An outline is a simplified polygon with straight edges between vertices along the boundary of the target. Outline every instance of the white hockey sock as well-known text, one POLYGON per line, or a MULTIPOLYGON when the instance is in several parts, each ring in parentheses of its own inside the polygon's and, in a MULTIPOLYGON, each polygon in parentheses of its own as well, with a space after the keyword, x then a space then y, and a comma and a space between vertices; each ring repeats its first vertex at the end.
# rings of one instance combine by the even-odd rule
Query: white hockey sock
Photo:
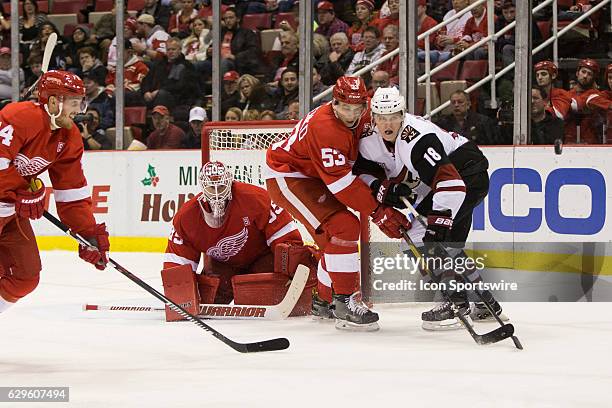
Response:
POLYGON ((4 299, 0 296, 0 313, 4 312, 6 310, 10 307, 14 305, 14 303, 13 302, 9 302, 4 299))

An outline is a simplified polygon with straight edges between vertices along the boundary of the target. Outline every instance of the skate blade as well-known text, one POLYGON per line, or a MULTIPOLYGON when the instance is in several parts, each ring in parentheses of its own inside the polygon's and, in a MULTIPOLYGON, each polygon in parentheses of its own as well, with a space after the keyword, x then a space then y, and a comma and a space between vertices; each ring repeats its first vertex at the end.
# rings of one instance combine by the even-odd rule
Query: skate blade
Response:
MULTIPOLYGON (((490 315, 483 319, 481 319, 472 317, 472 320, 477 323, 495 323, 498 321, 492 316, 490 315)), ((500 320, 503 322, 507 322, 511 319, 502 312, 499 316, 500 320)))
MULTIPOLYGON (((438 322, 434 322, 424 321, 422 323, 422 329, 429 331, 448 331, 457 330, 463 328, 463 326, 459 319, 454 318, 438 322)), ((470 316, 466 316, 466 319, 471 325, 472 323, 470 316)))
POLYGON ((313 321, 322 322, 329 322, 334 321, 334 320, 333 316, 328 316, 314 315, 313 313, 312 318, 313 321))
POLYGON ((357 324, 344 320, 336 319, 335 324, 336 329, 340 330, 360 332, 369 332, 376 331, 380 329, 378 322, 368 323, 370 324, 357 324))

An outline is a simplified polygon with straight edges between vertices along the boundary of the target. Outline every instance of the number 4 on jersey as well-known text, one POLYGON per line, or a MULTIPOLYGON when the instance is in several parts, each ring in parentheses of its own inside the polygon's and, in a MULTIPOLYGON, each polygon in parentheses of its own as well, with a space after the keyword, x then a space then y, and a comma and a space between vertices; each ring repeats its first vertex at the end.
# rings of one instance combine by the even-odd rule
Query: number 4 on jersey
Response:
POLYGON ((2 139, 2 144, 6 146, 10 146, 13 138, 13 134, 14 130, 12 126, 8 125, 0 130, 0 139, 2 139))

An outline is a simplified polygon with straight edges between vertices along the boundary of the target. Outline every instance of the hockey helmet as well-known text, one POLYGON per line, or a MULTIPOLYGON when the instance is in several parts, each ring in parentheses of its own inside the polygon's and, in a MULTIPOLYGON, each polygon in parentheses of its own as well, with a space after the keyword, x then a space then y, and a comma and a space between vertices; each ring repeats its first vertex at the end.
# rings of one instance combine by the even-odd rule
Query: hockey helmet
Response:
POLYGON ((386 88, 377 88, 371 101, 371 110, 373 114, 378 114, 383 115, 392 114, 398 112, 404 112, 405 106, 405 102, 404 98, 400 93, 398 89, 394 87, 390 87, 386 88))
POLYGON ((582 68, 586 68, 590 69, 593 73, 594 77, 598 75, 600 70, 599 64, 595 60, 587 58, 580 61, 577 67, 577 70, 580 70, 582 68))
POLYGON ((223 163, 216 161, 205 163, 200 171, 199 176, 199 183, 202 193, 199 199, 200 204, 206 215, 212 212, 212 216, 215 221, 213 227, 219 227, 223 222, 226 210, 227 203, 232 199, 232 188, 233 176, 223 163))
POLYGON ((45 104, 48 102, 50 96, 63 97, 79 97, 83 98, 85 95, 85 87, 82 80, 75 74, 66 71, 50 70, 42 75, 38 87, 38 98, 40 103, 45 104))
POLYGON ((541 70, 544 70, 548 71, 551 77, 557 77, 558 73, 558 69, 554 62, 547 60, 543 61, 541 61, 536 64, 535 63, 534 70, 536 73, 541 70))
POLYGON ((363 104, 367 103, 368 93, 363 79, 359 77, 341 76, 336 83, 333 90, 333 98, 338 101, 350 104, 363 104))

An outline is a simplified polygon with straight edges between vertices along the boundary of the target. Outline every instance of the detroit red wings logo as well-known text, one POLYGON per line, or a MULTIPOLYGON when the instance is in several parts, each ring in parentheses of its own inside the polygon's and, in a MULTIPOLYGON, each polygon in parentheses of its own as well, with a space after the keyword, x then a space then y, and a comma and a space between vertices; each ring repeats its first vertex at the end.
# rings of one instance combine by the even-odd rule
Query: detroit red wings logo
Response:
POLYGON ((40 157, 35 157, 31 159, 24 155, 20 153, 18 153, 13 161, 16 168, 19 174, 23 176, 35 175, 40 173, 47 167, 52 163, 40 157))
POLYGON ((217 261, 226 261, 237 254, 245 245, 248 239, 248 230, 245 226, 244 229, 236 234, 220 239, 217 244, 206 251, 206 254, 217 261))

